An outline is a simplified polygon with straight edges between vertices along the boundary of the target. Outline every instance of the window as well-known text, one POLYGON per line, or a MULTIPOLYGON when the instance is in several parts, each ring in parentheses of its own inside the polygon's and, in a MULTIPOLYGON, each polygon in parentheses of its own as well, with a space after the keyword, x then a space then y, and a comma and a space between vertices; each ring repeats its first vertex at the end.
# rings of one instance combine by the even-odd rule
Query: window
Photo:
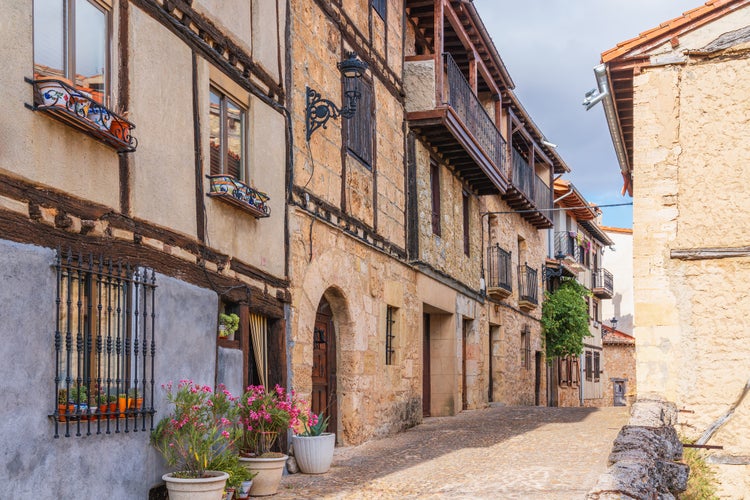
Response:
POLYGON ((431 193, 432 223, 432 233, 439 236, 441 235, 440 212, 440 186, 439 165, 435 162, 431 160, 430 167, 430 185, 431 193))
POLYGON ((598 352, 594 352, 593 355, 593 372, 594 382, 599 382, 600 380, 600 353, 598 352))
POLYGON ((600 321, 599 314, 599 302, 596 300, 594 300, 592 305, 593 313, 592 311, 593 319, 596 323, 600 321))
POLYGON ((522 366, 527 370, 531 370, 531 360, 530 333, 530 329, 528 325, 525 325, 522 330, 521 335, 521 354, 522 366))
POLYGON ((386 12, 387 0, 371 0, 371 4, 372 8, 376 11, 381 18, 385 20, 386 16, 386 12))
POLYGON ((246 114, 243 108, 229 97, 214 87, 210 88, 210 170, 212 175, 227 174, 239 180, 246 180, 245 153, 245 119, 246 114))
POLYGON ((570 385, 572 381, 570 371, 571 365, 569 357, 564 358, 557 358, 558 376, 558 384, 562 386, 565 385, 570 385))
POLYGON ((470 201, 468 193, 466 191, 462 191, 463 225, 463 240, 464 254, 468 256, 470 255, 470 224, 469 215, 470 201))
POLYGON ((372 82, 363 77, 358 79, 346 79, 345 85, 350 85, 355 87, 343 89, 345 93, 354 91, 359 92, 360 96, 355 113, 352 118, 343 120, 343 126, 345 133, 345 142, 348 152, 370 169, 372 168, 373 160, 374 123, 373 114, 373 103, 374 99, 372 82))
POLYGON ((109 83, 108 79, 109 29, 109 12, 94 0, 34 0, 33 11, 34 21, 34 79, 43 76, 60 78, 69 81, 75 87, 90 94, 95 101, 107 105, 106 99, 109 83))
POLYGON ((395 329, 397 312, 397 308, 389 305, 386 309, 386 316, 385 349, 385 365, 393 365, 395 362, 395 348, 394 344, 395 338, 395 329))
POLYGON ((155 347, 154 325, 155 319, 155 274, 153 270, 136 267, 110 259, 58 254, 56 264, 57 278, 56 301, 57 306, 53 348, 56 368, 55 380, 56 408, 52 415, 55 422, 55 437, 59 437, 61 427, 65 437, 98 434, 145 431, 153 427, 153 370, 155 347))
POLYGON ((593 357, 591 351, 586 351, 585 356, 585 375, 587 381, 593 381, 593 357))

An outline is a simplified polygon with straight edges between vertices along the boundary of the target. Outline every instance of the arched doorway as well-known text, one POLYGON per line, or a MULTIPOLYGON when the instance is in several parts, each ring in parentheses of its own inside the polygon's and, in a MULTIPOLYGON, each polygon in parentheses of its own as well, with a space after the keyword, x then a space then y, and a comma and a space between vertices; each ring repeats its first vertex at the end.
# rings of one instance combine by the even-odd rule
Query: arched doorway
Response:
POLYGON ((336 377, 336 337, 333 320, 333 315, 330 305, 324 296, 320 302, 317 310, 313 338, 312 396, 311 409, 316 414, 323 412, 330 417, 328 425, 327 432, 337 433, 337 410, 336 377))

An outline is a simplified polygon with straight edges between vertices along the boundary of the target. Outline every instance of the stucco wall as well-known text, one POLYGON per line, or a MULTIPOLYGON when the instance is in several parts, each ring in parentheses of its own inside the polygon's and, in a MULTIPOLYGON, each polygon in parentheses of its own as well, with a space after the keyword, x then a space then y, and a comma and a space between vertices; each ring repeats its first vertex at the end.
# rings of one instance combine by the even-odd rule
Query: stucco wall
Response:
MULTIPOLYGON (((737 402, 750 376, 750 352, 744 333, 748 325, 747 307, 742 299, 750 268, 749 258, 684 261, 670 258, 670 250, 706 247, 734 247, 748 244, 745 236, 750 228, 750 207, 745 201, 749 193, 745 170, 750 154, 745 146, 749 119, 744 111, 750 86, 750 60, 743 53, 725 58, 697 59, 686 65, 651 68, 634 79, 635 131, 634 171, 636 195, 634 201, 634 282, 639 396, 656 393, 695 413, 680 413, 681 431, 695 439, 737 402)), ((747 398, 708 443, 725 447, 714 455, 750 456, 750 438, 745 430, 750 426, 750 410, 747 398)), ((750 490, 749 465, 726 465, 718 467, 724 480, 723 494, 731 495, 750 490)))
POLYGON ((611 300, 602 300, 601 305, 602 322, 611 327, 611 318, 616 317, 618 321, 617 329, 628 334, 632 335, 634 327, 633 306, 633 241, 632 230, 605 231, 615 244, 613 249, 605 249, 602 260, 602 266, 613 274, 613 296, 611 300))
MULTIPOLYGON (((134 432, 105 435, 54 438, 54 425, 47 415, 54 411, 54 362, 55 286, 54 250, 0 240, 0 334, 5 338, 19 341, 4 342, 0 355, 0 362, 8 368, 4 373, 5 403, 0 411, 0 431, 5 436, 0 447, 5 472, 4 495, 8 498, 36 497, 129 499, 147 497, 149 488, 159 483, 161 475, 166 471, 161 458, 149 444, 149 432, 134 432)), ((155 365, 155 396, 157 419, 166 413, 161 383, 191 377, 197 382, 213 385, 215 368, 215 313, 217 306, 216 293, 157 274, 156 319, 157 351, 155 365)))
POLYGON ((98 202, 107 206, 119 208, 119 178, 118 155, 114 150, 40 112, 34 112, 24 107, 24 103, 33 104, 32 86, 24 81, 24 77, 33 77, 32 2, 12 2, 4 7, 4 14, 0 24, 0 58, 3 62, 3 70, 0 74, 0 86, 3 90, 4 111, 0 126, 0 135, 3 145, 0 149, 0 170, 98 202))

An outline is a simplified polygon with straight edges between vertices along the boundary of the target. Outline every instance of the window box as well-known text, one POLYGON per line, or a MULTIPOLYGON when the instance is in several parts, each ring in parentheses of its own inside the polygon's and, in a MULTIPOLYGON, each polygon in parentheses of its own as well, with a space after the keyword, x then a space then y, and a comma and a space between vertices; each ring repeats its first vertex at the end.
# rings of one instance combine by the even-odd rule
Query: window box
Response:
POLYGON ((268 195, 247 185, 230 175, 219 174, 221 175, 207 175, 211 183, 211 188, 207 196, 217 198, 250 213, 256 218, 262 218, 269 217, 271 210, 267 203, 270 199, 268 195))
POLYGON ((60 121, 81 131, 116 150, 118 153, 135 151, 137 144, 137 139, 130 133, 136 126, 110 110, 95 100, 91 94, 76 88, 64 79, 48 78, 41 78, 34 80, 26 78, 26 82, 32 84, 34 89, 34 104, 26 106, 35 111, 41 111, 60 121))

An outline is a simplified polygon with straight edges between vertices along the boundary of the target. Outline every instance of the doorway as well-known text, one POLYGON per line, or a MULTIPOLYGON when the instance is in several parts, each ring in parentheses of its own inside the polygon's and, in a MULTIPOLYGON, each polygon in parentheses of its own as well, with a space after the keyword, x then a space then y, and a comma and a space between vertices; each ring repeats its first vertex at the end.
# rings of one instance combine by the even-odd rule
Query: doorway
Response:
POLYGON ((541 401, 541 394, 542 372, 543 366, 542 355, 542 351, 536 351, 535 356, 535 405, 540 407, 541 401))
POLYGON ((468 409, 468 388, 467 365, 467 339, 471 325, 471 320, 462 320, 462 349, 461 347, 462 354, 462 410, 468 409))
POLYGON ((337 420, 336 368, 336 338, 331 308, 327 300, 322 298, 317 311, 313 336, 312 392, 311 411, 317 414, 323 412, 330 417, 326 432, 337 433, 337 420))
POLYGON ((422 405, 423 417, 429 417, 431 414, 431 369, 430 358, 430 314, 423 314, 423 339, 422 362, 423 367, 422 382, 422 405))

